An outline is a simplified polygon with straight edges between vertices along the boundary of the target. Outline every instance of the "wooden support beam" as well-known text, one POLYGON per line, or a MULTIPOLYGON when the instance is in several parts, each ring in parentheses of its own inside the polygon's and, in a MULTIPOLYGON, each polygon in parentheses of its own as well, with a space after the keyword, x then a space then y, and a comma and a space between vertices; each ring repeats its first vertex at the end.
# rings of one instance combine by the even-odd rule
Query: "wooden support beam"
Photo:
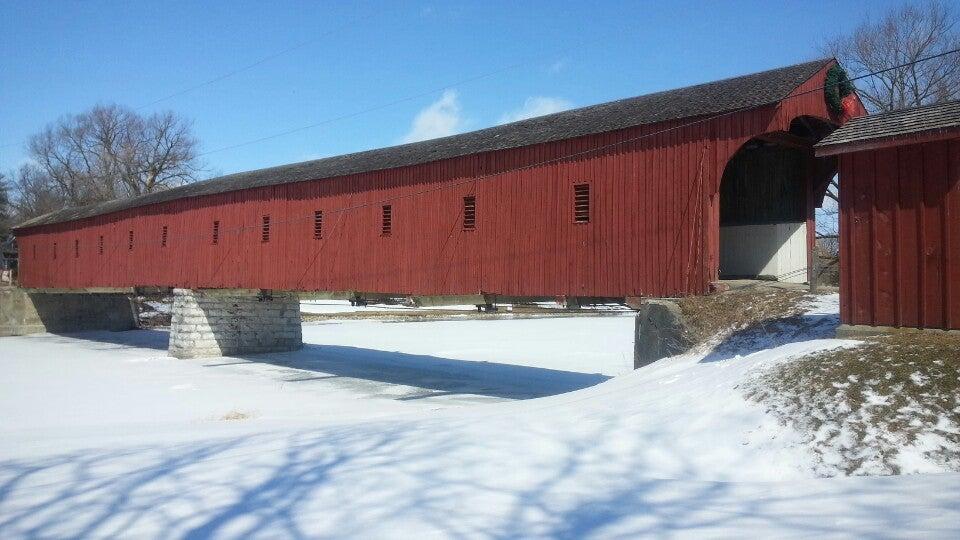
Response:
POLYGON ((135 294, 134 288, 124 287, 89 287, 87 288, 23 288, 22 290, 29 294, 135 294))

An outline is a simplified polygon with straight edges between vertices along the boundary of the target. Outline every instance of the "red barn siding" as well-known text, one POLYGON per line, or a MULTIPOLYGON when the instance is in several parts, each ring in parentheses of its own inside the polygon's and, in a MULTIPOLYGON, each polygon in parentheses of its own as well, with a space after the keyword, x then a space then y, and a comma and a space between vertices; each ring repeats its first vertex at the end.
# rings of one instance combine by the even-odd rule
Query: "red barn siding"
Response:
POLYGON ((172 286, 200 288, 259 288, 279 290, 357 290, 431 295, 488 292, 507 295, 666 296, 705 293, 717 275, 719 246, 719 183, 728 160, 748 139, 766 132, 790 129, 790 121, 801 115, 828 118, 821 91, 826 67, 781 103, 704 120, 686 119, 503 151, 488 152, 395 169, 171 201, 95 217, 19 231, 24 255, 36 246, 38 258, 24 257, 19 270, 23 287, 172 286), (591 185, 591 223, 573 222, 573 184, 583 182, 591 185), (460 225, 463 195, 476 195, 476 230, 464 231, 460 225), (393 232, 388 238, 380 235, 381 204, 392 204, 393 232), (323 210, 323 239, 313 239, 313 211, 323 210), (260 223, 263 215, 271 216, 270 243, 260 242, 260 223), (213 220, 220 221, 220 242, 213 246, 211 236, 213 220), (168 226, 168 246, 160 247, 161 227, 168 226), (106 238, 104 255, 97 254, 98 236, 106 238), (80 257, 72 258, 72 241, 80 241, 80 257), (127 248, 127 233, 134 230, 134 249, 127 248), (60 245, 57 260, 52 259, 52 242, 60 245))
POLYGON ((841 321, 847 324, 882 326, 960 329, 960 231, 960 139, 841 154, 841 321))

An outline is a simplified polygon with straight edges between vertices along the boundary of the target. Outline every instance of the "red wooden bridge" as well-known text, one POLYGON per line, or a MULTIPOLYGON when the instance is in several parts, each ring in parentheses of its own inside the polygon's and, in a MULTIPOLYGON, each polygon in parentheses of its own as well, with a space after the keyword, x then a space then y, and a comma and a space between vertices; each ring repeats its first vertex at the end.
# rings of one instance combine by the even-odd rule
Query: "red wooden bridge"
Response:
MULTIPOLYGON (((440 139, 230 175, 132 199, 52 213, 19 226, 21 285, 32 288, 150 287, 229 288, 310 291, 363 291, 418 295, 493 293, 512 296, 672 296, 706 293, 721 276, 768 274, 784 233, 774 225, 789 224, 794 244, 812 247, 814 212, 836 167, 833 158, 815 159, 811 146, 838 125, 825 102, 822 86, 833 60, 825 59, 735 78, 587 107, 440 139), (753 246, 770 251, 749 264, 753 246)), ((807 248, 783 277, 804 280, 807 248)))

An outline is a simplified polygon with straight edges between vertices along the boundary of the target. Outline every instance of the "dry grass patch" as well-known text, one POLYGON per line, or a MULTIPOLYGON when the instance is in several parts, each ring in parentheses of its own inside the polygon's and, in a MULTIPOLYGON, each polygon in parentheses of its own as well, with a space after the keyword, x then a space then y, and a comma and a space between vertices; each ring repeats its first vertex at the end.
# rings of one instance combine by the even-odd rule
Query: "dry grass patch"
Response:
POLYGON ((220 417, 220 420, 225 421, 233 421, 246 420, 251 418, 253 415, 239 411, 234 410, 220 417))
POLYGON ((796 317, 803 313, 805 301, 810 297, 805 291, 797 289, 786 289, 763 286, 728 291, 713 295, 684 297, 678 303, 688 326, 687 330, 689 343, 702 344, 717 336, 721 336, 732 331, 771 321, 796 317))
POLYGON ((904 332, 889 336, 868 339, 859 346, 823 352, 775 366, 750 383, 747 396, 766 405, 771 413, 803 434, 818 457, 818 470, 822 475, 895 474, 917 470, 960 470, 960 338, 950 334, 933 332, 904 332))

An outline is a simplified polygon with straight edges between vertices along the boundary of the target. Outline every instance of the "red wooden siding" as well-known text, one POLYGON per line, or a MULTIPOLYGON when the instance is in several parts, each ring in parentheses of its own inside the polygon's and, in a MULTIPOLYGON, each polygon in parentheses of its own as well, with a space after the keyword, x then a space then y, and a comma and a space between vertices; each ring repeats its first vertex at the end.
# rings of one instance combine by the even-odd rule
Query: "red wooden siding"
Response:
POLYGON ((960 329, 960 177, 960 139, 850 153, 841 156, 841 321, 847 324, 882 326, 960 329))
POLYGON ((19 269, 24 287, 167 286, 202 288, 258 288, 280 290, 347 290, 426 294, 465 294, 481 292, 530 296, 666 296, 705 293, 716 278, 719 264, 719 183, 728 160, 750 138, 771 131, 788 130, 793 119, 802 115, 828 118, 821 91, 826 67, 781 103, 704 120, 686 119, 515 149, 483 153, 402 168, 172 201, 67 223, 38 227, 20 232, 21 253, 30 254, 36 245, 37 257, 23 256, 19 269), (590 223, 574 223, 574 183, 590 184, 590 223), (462 230, 464 196, 476 196, 476 230, 462 230), (80 256, 52 258, 52 243, 70 247, 78 239, 80 256), (381 234, 382 204, 392 205, 392 232, 388 237, 381 234), (314 239, 314 215, 323 211, 323 238, 314 239), (263 216, 270 216, 270 242, 261 242, 263 216), (213 221, 220 222, 219 244, 212 243, 213 221), (133 250, 126 247, 129 230, 136 235, 133 250), (104 236, 104 254, 97 254, 97 238, 104 236), (167 227, 167 246, 160 246, 163 227, 167 227))

